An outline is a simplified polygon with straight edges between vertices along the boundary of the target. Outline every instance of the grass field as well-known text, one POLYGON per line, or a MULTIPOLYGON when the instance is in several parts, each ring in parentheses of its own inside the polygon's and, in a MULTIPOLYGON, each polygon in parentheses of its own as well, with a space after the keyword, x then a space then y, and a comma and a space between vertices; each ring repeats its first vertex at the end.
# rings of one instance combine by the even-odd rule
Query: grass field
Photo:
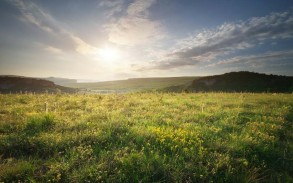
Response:
POLYGON ((195 94, 187 93, 130 93, 128 94, 94 95, 45 94, 33 95, 0 95, 0 182, 132 182, 293 182, 293 94, 209 93, 199 93, 195 94))

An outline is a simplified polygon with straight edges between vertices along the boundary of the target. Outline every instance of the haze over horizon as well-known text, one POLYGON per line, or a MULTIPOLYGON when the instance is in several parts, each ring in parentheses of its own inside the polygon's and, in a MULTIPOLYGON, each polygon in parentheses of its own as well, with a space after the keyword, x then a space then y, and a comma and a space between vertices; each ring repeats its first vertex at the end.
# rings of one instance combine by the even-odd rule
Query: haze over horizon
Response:
POLYGON ((243 0, 228 1, 194 0, 94 0, 81 1, 77 0, 65 1, 27 0, 2 0, 0 6, 0 75, 18 75, 34 77, 58 77, 100 81, 144 77, 202 76, 220 74, 233 71, 250 71, 270 74, 285 75, 293 76, 293 1, 287 0, 280 1, 270 0, 247 1, 243 0))

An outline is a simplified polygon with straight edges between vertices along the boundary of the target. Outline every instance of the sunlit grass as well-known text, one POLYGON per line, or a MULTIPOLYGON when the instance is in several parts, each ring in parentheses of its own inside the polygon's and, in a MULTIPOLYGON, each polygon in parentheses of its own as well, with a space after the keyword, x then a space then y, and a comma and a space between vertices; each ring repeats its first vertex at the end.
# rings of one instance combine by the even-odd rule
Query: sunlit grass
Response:
POLYGON ((60 182, 155 182, 287 182, 292 182, 293 168, 293 137, 292 133, 293 107, 293 94, 205 93, 192 94, 186 93, 134 93, 119 95, 115 94, 107 95, 71 95, 63 94, 51 95, 47 94, 33 95, 0 95, 0 181, 9 182, 13 181, 60 182))

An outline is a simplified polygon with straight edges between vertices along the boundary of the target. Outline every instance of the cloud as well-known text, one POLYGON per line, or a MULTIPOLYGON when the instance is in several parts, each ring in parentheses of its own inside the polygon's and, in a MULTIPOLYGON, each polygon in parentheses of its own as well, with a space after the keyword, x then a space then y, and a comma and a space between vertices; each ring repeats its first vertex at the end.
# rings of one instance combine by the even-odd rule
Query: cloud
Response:
POLYGON ((235 23, 225 23, 213 30, 205 30, 199 33, 198 34, 182 40, 178 42, 177 46, 178 48, 166 55, 164 59, 156 62, 152 62, 151 65, 142 67, 141 69, 154 69, 163 70, 186 66, 195 65, 201 62, 207 62, 216 60, 219 56, 228 55, 237 50, 244 50, 253 47, 266 40, 288 39, 293 37, 293 12, 283 12, 281 13, 272 13, 269 15, 262 17, 255 17, 248 20, 235 23))
POLYGON ((128 15, 132 16, 136 16, 145 18, 148 17, 149 13, 148 9, 157 1, 155 0, 136 0, 134 3, 130 4, 127 10, 128 15))
POLYGON ((120 6, 123 2, 123 0, 101 0, 99 4, 99 6, 108 7, 115 7, 120 6))
POLYGON ((266 63, 270 62, 279 63, 284 60, 286 60, 293 59, 293 50, 289 50, 285 51, 281 51, 267 52, 262 54, 252 55, 241 56, 233 57, 228 59, 222 60, 218 62, 213 64, 210 64, 206 67, 212 67, 222 65, 226 65, 245 64, 266 63))
MULTIPOLYGON (((57 37, 58 40, 64 40, 62 41, 66 42, 70 41, 71 46, 72 44, 76 52, 80 54, 87 55, 93 54, 96 50, 99 50, 97 48, 87 43, 79 37, 75 35, 70 31, 62 27, 59 22, 54 19, 49 13, 47 13, 43 10, 37 5, 31 1, 27 0, 28 1, 14 0, 7 0, 16 7, 20 12, 22 16, 21 15, 21 20, 30 23, 34 25, 45 32, 56 37, 57 37)), ((49 47, 45 50, 57 53, 58 52, 55 48, 51 47, 49 47)), ((62 50, 58 49, 60 51, 62 52, 62 50)))
POLYGON ((111 17, 115 15, 115 14, 120 12, 122 11, 122 7, 124 2, 124 0, 102 0, 101 2, 100 0, 99 6, 103 7, 107 9, 107 12, 105 13, 106 17, 111 17))
POLYGON ((17 7, 20 12, 22 15, 21 20, 24 21, 28 22, 35 25, 36 26, 46 32, 51 33, 58 32, 61 30, 58 28, 59 27, 55 25, 54 20, 49 14, 45 12, 41 9, 35 4, 30 1, 12 0, 10 0, 8 1, 16 7, 17 7))
POLYGON ((90 55, 99 53, 98 52, 98 48, 95 47, 90 45, 84 41, 80 38, 76 36, 72 35, 70 35, 71 38, 74 42, 76 46, 76 51, 81 54, 86 55, 90 55))
POLYGON ((153 0, 136 0, 127 7, 126 15, 120 18, 116 21, 108 25, 106 29, 109 35, 109 41, 117 44, 131 46, 139 45, 143 45, 151 43, 161 39, 165 37, 165 34, 162 27, 161 22, 152 20, 149 17, 149 8, 157 1, 153 0))
POLYGON ((51 46, 48 46, 43 49, 49 52, 54 54, 58 54, 62 53, 62 50, 51 46))

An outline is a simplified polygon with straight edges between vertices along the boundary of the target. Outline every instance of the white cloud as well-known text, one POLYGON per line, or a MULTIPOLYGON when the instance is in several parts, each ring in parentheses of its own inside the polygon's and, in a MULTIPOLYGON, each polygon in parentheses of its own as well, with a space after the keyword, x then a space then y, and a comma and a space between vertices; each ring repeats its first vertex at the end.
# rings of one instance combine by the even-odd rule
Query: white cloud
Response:
POLYGON ((281 61, 286 60, 293 59, 293 50, 289 50, 287 51, 281 51, 267 52, 262 54, 252 55, 240 56, 229 58, 230 59, 221 60, 218 62, 213 64, 209 64, 208 67, 212 67, 220 65, 226 65, 245 64, 266 63, 271 62, 272 62, 281 64, 280 63, 281 61))
POLYGON ((134 3, 130 4, 130 5, 127 10, 127 14, 131 16, 137 16, 147 18, 149 14, 149 13, 148 9, 157 1, 155 0, 136 0, 134 3))
MULTIPOLYGON (((82 39, 79 37, 75 35, 70 31, 62 27, 59 22, 52 17, 49 13, 47 13, 43 10, 37 5, 31 1, 27 0, 28 1, 14 0, 9 0, 9 3, 10 2, 17 7, 22 15, 21 19, 24 21, 28 22, 36 26, 40 29, 49 34, 51 34, 58 38, 58 39, 66 41, 70 41, 77 53, 85 55, 90 55, 96 52, 97 48, 87 43, 82 39)), ((50 47, 45 50, 57 53, 58 51, 52 47, 50 47)), ((61 52, 63 50, 57 49, 61 52)))
POLYGON ((293 12, 283 12, 281 13, 275 13, 262 17, 255 17, 248 20, 235 23, 226 23, 213 30, 205 30, 199 33, 198 34, 182 40, 178 42, 177 48, 165 56, 165 59, 153 63, 149 66, 141 68, 145 69, 160 69, 158 70, 170 69, 185 66, 195 65, 201 62, 207 62, 217 60, 219 56, 228 55, 234 51, 247 49, 255 46, 264 41, 269 40, 286 39, 293 38, 293 12))
POLYGON ((101 2, 100 0, 99 6, 106 8, 106 14, 105 12, 106 17, 111 17, 117 13, 121 12, 122 11, 122 7, 124 2, 124 0, 102 0, 101 2))
POLYGON ((112 7, 120 6, 123 2, 123 0, 101 0, 99 4, 99 6, 112 7))
POLYGON ((62 53, 62 50, 55 47, 49 46, 47 46, 43 49, 49 52, 54 54, 58 54, 62 53))
POLYGON ((37 5, 29 1, 11 0, 8 1, 10 2, 17 7, 23 16, 22 18, 21 16, 21 20, 26 21, 33 24, 38 27, 44 31, 49 33, 53 33, 53 29, 57 29, 56 28, 54 24, 52 24, 52 17, 36 6, 37 5))
POLYGON ((76 46, 76 51, 81 54, 86 55, 90 55, 99 53, 98 52, 98 48, 95 47, 90 45, 77 36, 72 35, 70 36, 71 38, 74 42, 76 46))
POLYGON ((158 21, 150 20, 148 16, 149 14, 149 8, 157 1, 153 0, 136 0, 127 7, 126 15, 114 22, 110 24, 106 28, 109 34, 109 41, 117 44, 131 46, 139 45, 143 45, 151 43, 161 39, 165 37, 165 34, 162 27, 161 23, 158 21))
POLYGON ((159 22, 153 21, 148 20, 148 19, 136 17, 127 17, 119 20, 117 23, 110 25, 108 29, 110 30, 109 35, 109 41, 118 44, 131 46, 148 44, 160 39, 164 38, 164 36, 161 32, 160 27, 161 26, 159 22))

